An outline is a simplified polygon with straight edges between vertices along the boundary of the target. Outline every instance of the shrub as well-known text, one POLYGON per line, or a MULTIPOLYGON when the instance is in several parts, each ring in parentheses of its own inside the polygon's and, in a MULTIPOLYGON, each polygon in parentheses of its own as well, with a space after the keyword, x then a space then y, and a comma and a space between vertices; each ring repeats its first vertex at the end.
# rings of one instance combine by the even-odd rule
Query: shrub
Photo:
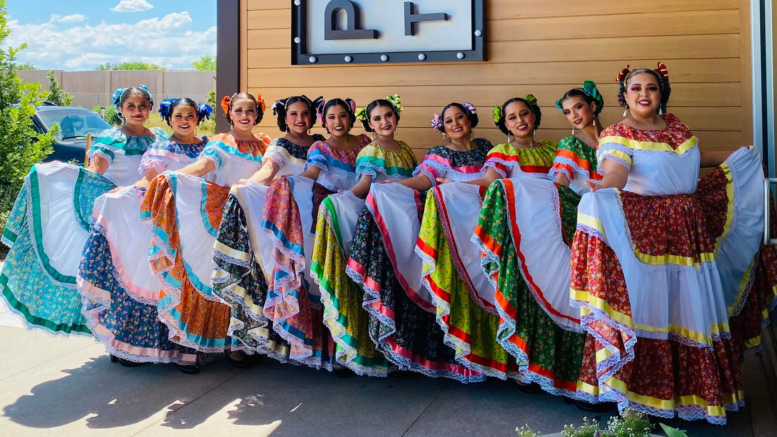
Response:
POLYGON ((69 93, 63 90, 55 77, 55 71, 49 71, 47 74, 50 84, 49 90, 41 94, 43 99, 58 106, 72 106, 73 96, 69 93))

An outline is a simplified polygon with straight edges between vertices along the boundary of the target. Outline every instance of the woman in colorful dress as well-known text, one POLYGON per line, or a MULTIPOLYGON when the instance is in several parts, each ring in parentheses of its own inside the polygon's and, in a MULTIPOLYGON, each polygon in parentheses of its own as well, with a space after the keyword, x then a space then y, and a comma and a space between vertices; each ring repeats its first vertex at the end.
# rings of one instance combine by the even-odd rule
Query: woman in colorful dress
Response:
MULTIPOLYGON (((596 175, 595 149, 586 144, 597 138, 597 117, 604 105, 604 101, 593 82, 587 81, 582 87, 568 91, 556 104, 564 113, 582 140, 575 136, 565 138, 553 157, 549 153, 538 156, 531 164, 519 162, 526 156, 518 156, 519 165, 528 169, 530 164, 540 168, 534 177, 521 176, 496 182, 488 189, 473 239, 481 248, 483 269, 496 287, 496 309, 499 316, 497 338, 504 349, 516 358, 520 372, 518 381, 537 384, 546 392, 577 398, 577 386, 585 335, 580 325, 580 310, 570 306, 568 296, 569 282, 565 275, 570 265, 570 246, 574 233, 577 205, 581 197, 573 190, 588 191, 585 182, 602 179, 596 175), (542 174, 551 163, 550 176, 556 183, 542 174)), ((506 120, 497 117, 497 125, 510 130, 517 123, 510 118, 510 108, 505 106, 506 120)), ((518 153, 524 154, 528 150, 517 148, 518 153)), ((499 107, 495 114, 503 113, 499 107)))
POLYGON ((228 336, 231 309, 215 295, 210 284, 214 267, 212 254, 230 187, 242 179, 248 178, 261 168, 263 154, 270 143, 268 135, 253 133, 253 127, 261 121, 265 108, 264 100, 249 93, 239 93, 222 99, 222 108, 233 129, 228 133, 214 136, 203 150, 197 161, 176 172, 164 172, 152 181, 142 202, 142 217, 153 225, 153 241, 150 252, 151 267, 162 283, 158 308, 160 320, 169 328, 171 341, 204 353, 231 351, 227 356, 233 366, 242 367, 248 365, 246 358, 240 351, 246 348, 234 337, 228 336))
POLYGON ((82 256, 77 282, 84 304, 82 311, 92 332, 105 346, 108 353, 117 358, 122 365, 135 366, 145 363, 177 363, 184 371, 196 363, 196 352, 169 341, 167 327, 158 320, 157 305, 162 284, 151 269, 148 260, 148 254, 152 239, 151 228, 141 223, 140 205, 149 183, 160 173, 179 170, 196 161, 209 139, 195 137, 195 130, 201 120, 209 117, 213 110, 207 104, 200 105, 188 98, 163 101, 159 109, 161 116, 173 130, 172 138, 152 144, 142 157, 139 168, 142 178, 133 185, 117 189, 98 198, 95 202, 92 230, 82 256))
MULTIPOLYGON (((401 108, 393 101, 380 102, 369 105, 361 118, 366 130, 378 133, 377 144, 365 150, 360 158, 361 168, 382 179, 395 179, 400 183, 373 184, 357 222, 347 268, 348 275, 363 289, 362 307, 369 315, 368 334, 378 351, 401 370, 410 370, 434 377, 446 377, 465 382, 481 381, 486 377, 455 363, 454 350, 443 343, 443 333, 436 324, 432 299, 421 283, 421 265, 413 254, 422 213, 421 189, 428 189, 434 183, 421 171, 415 170, 415 159, 408 149, 402 163, 397 152, 387 152, 383 147, 404 150, 406 145, 395 145, 393 137, 401 108)), ((467 136, 457 131, 458 140, 468 148, 474 147, 467 136)), ((367 185, 354 189, 356 195, 367 195, 367 185)), ((348 317, 360 317, 356 311, 348 310, 348 317)))
POLYGON ((212 279, 215 294, 231 307, 231 318, 228 334, 237 338, 250 350, 273 357, 281 361, 286 361, 290 352, 288 345, 272 329, 263 313, 263 307, 267 292, 267 285, 272 269, 272 241, 260 231, 268 187, 275 177, 296 176, 303 171, 307 155, 312 144, 324 140, 324 136, 308 134, 316 119, 317 106, 323 103, 323 97, 313 101, 304 95, 288 97, 275 102, 272 107, 279 129, 288 135, 273 141, 264 154, 261 169, 245 182, 233 186, 225 208, 214 251, 214 262, 216 266, 212 279))
POLYGON ((11 248, 0 276, 3 297, 12 311, 20 316, 29 329, 41 329, 59 335, 91 335, 86 320, 81 313, 81 297, 75 284, 81 254, 89 236, 93 206, 96 198, 118 186, 130 185, 137 181, 137 170, 142 155, 152 143, 166 139, 168 135, 161 129, 144 127, 154 103, 146 86, 116 89, 112 101, 124 125, 120 128, 112 128, 101 133, 88 153, 92 164, 87 168, 58 162, 36 165, 32 168, 16 201, 2 238, 3 243, 11 248))
POLYGON ((701 151, 696 137, 675 115, 665 113, 671 90, 666 67, 659 62, 657 69, 622 70, 618 77, 620 103, 626 110, 623 121, 602 131, 598 149, 599 171, 604 174, 601 185, 589 183, 592 192, 584 195, 579 206, 577 229, 572 248, 571 297, 581 308, 581 322, 588 333, 583 360, 580 389, 594 401, 617 401, 620 409, 628 408, 665 418, 704 419, 713 424, 725 424, 727 411, 736 410, 744 403, 741 365, 746 348, 759 344, 763 312, 771 307, 777 283, 775 249, 762 247, 764 204, 762 160, 756 148, 746 146, 734 152, 701 151), (699 181, 699 168, 715 168, 699 181))
POLYGON ((357 158, 362 150, 370 141, 365 135, 355 136, 349 133, 355 120, 355 101, 348 99, 334 99, 321 106, 318 112, 330 136, 327 141, 314 144, 309 152, 304 172, 298 176, 276 180, 269 189, 261 231, 272 240, 272 271, 263 313, 272 323, 274 331, 291 345, 290 358, 296 362, 318 369, 334 370, 335 364, 335 345, 329 332, 324 328, 320 289, 311 272, 313 250, 318 209, 327 196, 353 187, 358 176, 356 172, 357 158))

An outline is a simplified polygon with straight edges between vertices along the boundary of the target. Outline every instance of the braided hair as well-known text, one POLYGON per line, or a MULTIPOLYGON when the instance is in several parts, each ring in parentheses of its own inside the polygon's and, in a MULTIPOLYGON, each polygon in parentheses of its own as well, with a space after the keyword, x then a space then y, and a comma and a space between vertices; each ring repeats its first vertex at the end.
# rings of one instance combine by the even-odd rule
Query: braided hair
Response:
POLYGON ((322 103, 318 106, 317 117, 323 127, 329 132, 326 126, 326 115, 331 107, 340 106, 344 108, 349 116, 350 123, 349 132, 353 128, 356 121, 355 109, 356 107, 356 102, 349 98, 344 99, 336 98, 322 103))
POLYGON ((316 109, 320 103, 324 101, 322 96, 313 101, 305 95, 299 95, 277 100, 272 106, 273 114, 277 116, 277 125, 282 132, 289 132, 290 128, 286 122, 286 118, 288 113, 288 107, 296 103, 303 103, 308 106, 310 113, 311 120, 308 129, 310 129, 315 124, 314 117, 316 117, 316 109))
POLYGON ((659 61, 656 69, 645 68, 641 68, 634 70, 629 70, 629 66, 620 71, 617 79, 618 85, 618 101, 621 107, 628 108, 628 105, 625 99, 625 95, 627 92, 628 81, 637 74, 649 74, 655 78, 659 86, 659 91, 661 95, 661 99, 657 110, 658 114, 665 113, 671 93, 671 87, 668 72, 666 66, 659 61))
POLYGON ((515 97, 508 100, 500 107, 502 108, 496 107, 494 113, 494 120, 496 125, 503 134, 508 135, 512 134, 506 126, 505 113, 506 107, 515 102, 520 102, 530 109, 535 116, 535 121, 534 125, 535 129, 540 127, 542 115, 540 108, 535 97, 529 93, 523 98, 515 97))

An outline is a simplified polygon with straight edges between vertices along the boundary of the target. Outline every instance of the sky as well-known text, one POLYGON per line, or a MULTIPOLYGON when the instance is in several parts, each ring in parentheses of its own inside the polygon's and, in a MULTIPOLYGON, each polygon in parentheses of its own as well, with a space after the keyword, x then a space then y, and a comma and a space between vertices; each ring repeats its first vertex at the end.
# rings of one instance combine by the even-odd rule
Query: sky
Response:
POLYGON ((17 63, 30 63, 39 69, 75 71, 94 70, 97 66, 107 62, 113 64, 128 61, 138 61, 154 63, 172 70, 190 70, 192 62, 204 55, 216 55, 216 0, 188 0, 182 1, 160 0, 6 0, 12 34, 3 45, 15 47, 27 42, 28 48, 18 54, 17 63))

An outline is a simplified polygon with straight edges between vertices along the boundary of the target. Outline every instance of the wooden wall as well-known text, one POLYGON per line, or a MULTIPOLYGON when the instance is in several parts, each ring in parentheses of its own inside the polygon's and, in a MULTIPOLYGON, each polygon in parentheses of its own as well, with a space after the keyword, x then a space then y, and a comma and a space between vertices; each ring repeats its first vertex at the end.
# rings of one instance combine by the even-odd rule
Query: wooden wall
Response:
MULTIPOLYGON (((745 0, 600 0, 593 2, 574 0, 487 0, 488 63, 326 66, 291 66, 291 0, 241 0, 241 88, 265 95, 269 106, 277 98, 303 93, 311 97, 352 97, 360 107, 389 93, 401 95, 405 107, 397 135, 420 153, 441 141, 441 136, 428 127, 431 116, 452 101, 469 101, 479 108, 482 124, 475 131, 495 143, 504 141, 504 136, 493 126, 489 108, 510 98, 531 92, 537 96, 543 111, 543 124, 537 134, 539 139, 559 140, 570 133, 571 127, 553 104, 564 92, 588 79, 596 81, 607 103, 601 119, 606 125, 620 121, 623 110, 617 105, 615 76, 627 63, 634 67, 654 67, 659 60, 667 64, 673 89, 669 107, 701 138, 700 146, 708 150, 729 149, 752 142, 750 66, 749 2, 745 0)), ((259 129, 273 137, 281 135, 270 111, 259 129)))

